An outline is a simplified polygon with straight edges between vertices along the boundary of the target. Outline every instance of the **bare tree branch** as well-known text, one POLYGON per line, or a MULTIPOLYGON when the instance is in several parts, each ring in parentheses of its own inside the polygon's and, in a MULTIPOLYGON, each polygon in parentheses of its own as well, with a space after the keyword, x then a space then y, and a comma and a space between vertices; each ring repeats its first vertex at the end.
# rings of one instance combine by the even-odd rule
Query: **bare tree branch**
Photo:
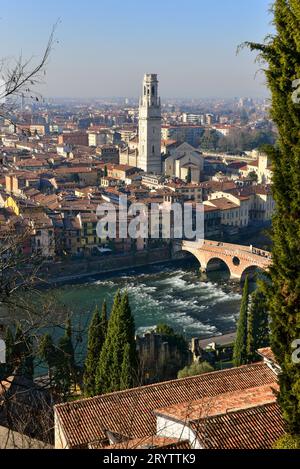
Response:
POLYGON ((28 98, 37 101, 41 101, 42 97, 39 93, 35 92, 34 88, 37 84, 41 83, 43 78, 46 74, 46 68, 53 46, 56 41, 55 34, 60 20, 57 21, 52 28, 47 44, 42 57, 38 64, 32 66, 33 57, 24 61, 22 54, 19 56, 14 65, 10 66, 9 59, 4 57, 0 62, 0 76, 2 83, 0 81, 0 116, 9 120, 12 124, 16 125, 10 115, 16 104, 15 102, 10 105, 5 102, 7 98, 28 98))

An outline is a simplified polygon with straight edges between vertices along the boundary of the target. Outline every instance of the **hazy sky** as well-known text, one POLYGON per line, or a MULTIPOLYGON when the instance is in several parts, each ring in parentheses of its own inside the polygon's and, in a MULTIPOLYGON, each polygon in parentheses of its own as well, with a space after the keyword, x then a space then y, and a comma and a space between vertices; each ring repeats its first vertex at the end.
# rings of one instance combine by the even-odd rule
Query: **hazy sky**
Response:
POLYGON ((264 76, 260 73, 255 79, 255 73, 259 66, 254 63, 255 54, 244 50, 236 57, 236 47, 245 40, 261 41, 271 30, 271 17, 268 11, 270 0, 50 0, 45 2, 41 0, 0 0, 0 57, 16 56, 21 52, 26 57, 41 55, 51 28, 57 19, 61 19, 56 35, 59 42, 53 49, 47 71, 46 84, 41 88, 44 96, 86 97, 99 96, 139 96, 141 88, 141 81, 144 73, 158 73, 160 82, 160 93, 161 97, 265 96, 264 76))

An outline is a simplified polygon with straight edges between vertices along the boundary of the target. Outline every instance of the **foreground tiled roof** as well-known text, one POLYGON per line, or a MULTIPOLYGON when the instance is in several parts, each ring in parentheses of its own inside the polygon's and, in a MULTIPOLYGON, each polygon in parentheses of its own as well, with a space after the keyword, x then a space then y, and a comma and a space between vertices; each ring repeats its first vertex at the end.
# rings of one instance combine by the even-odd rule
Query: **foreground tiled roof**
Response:
POLYGON ((275 442, 285 433, 284 426, 284 422, 279 407, 277 403, 271 403, 260 406, 230 413, 193 422, 190 425, 194 432, 201 446, 207 449, 247 449, 251 450, 258 449, 271 449, 275 442))
POLYGON ((225 393, 213 397, 209 396, 195 401, 183 403, 166 408, 159 409, 155 411, 156 414, 177 421, 184 422, 193 420, 221 415, 234 410, 241 410, 262 405, 276 402, 276 398, 275 393, 280 389, 276 381, 273 384, 225 393))
POLYGON ((91 398, 55 406, 55 412, 69 447, 87 447, 88 443, 106 438, 105 429, 135 438, 139 438, 156 434, 156 418, 153 410, 203 398, 207 396, 213 396, 232 391, 236 391, 274 383, 274 373, 265 363, 259 363, 238 368, 220 371, 184 379, 171 381, 91 398))

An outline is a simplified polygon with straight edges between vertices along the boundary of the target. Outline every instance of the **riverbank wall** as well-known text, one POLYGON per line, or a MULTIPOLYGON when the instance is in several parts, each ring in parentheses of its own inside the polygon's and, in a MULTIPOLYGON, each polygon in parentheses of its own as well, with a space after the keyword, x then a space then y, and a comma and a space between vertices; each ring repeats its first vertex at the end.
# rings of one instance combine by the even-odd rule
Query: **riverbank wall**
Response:
POLYGON ((89 258, 70 260, 48 263, 43 267, 41 278, 40 285, 51 285, 60 284, 106 274, 116 273, 132 269, 156 264, 160 264, 168 262, 178 262, 190 257, 184 252, 171 253, 169 248, 159 248, 150 250, 137 252, 133 254, 121 255, 117 256, 113 255, 105 257, 89 258))

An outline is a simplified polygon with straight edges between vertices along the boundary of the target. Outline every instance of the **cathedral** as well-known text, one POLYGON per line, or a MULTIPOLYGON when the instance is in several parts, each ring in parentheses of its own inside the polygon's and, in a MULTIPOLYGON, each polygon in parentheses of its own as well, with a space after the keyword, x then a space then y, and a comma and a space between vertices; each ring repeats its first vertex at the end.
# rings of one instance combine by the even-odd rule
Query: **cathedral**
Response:
POLYGON ((142 95, 139 106, 139 138, 129 142, 126 148, 120 151, 120 164, 125 164, 139 168, 143 170, 147 173, 158 174, 162 174, 161 139, 161 107, 160 98, 158 95, 158 82, 156 74, 146 74, 144 77, 142 95))

